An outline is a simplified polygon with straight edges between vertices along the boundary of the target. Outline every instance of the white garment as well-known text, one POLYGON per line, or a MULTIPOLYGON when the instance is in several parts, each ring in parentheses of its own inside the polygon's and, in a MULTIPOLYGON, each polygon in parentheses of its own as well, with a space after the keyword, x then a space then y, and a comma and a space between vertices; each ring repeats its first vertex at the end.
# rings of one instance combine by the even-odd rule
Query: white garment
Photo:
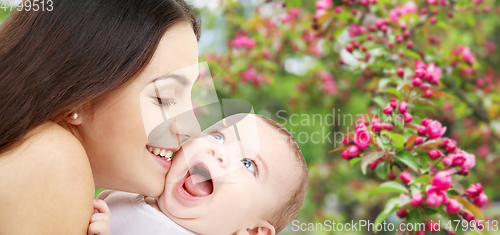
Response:
POLYGON ((191 232, 177 224, 161 212, 146 203, 143 196, 136 194, 118 191, 106 190, 100 194, 97 198, 102 199, 108 204, 111 212, 111 222, 110 229, 112 235, 192 235, 196 233, 191 232))

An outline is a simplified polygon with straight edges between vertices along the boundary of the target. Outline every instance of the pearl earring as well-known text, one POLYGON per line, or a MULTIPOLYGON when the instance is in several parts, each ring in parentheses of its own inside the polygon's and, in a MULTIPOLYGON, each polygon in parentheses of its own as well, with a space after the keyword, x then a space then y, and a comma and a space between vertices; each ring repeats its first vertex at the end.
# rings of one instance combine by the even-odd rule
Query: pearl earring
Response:
POLYGON ((78 118, 78 114, 76 112, 72 112, 70 115, 70 118, 74 120, 76 120, 78 118))

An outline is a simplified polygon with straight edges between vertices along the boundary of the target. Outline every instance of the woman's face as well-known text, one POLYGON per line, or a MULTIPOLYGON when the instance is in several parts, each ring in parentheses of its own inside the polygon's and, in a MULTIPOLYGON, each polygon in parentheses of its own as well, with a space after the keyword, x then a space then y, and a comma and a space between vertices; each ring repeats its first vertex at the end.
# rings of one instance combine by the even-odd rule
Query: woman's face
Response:
POLYGON ((167 155, 178 150, 182 139, 197 137, 200 133, 200 128, 193 112, 191 100, 191 89, 198 76, 198 54, 197 41, 191 25, 183 22, 173 25, 162 38, 152 59, 142 72, 129 84, 119 89, 100 102, 93 110, 84 111, 81 124, 77 127, 84 147, 87 152, 93 172, 96 187, 113 189, 137 193, 153 197, 159 196, 163 190, 165 183, 165 176, 171 165, 171 161, 154 153, 163 149, 162 155, 167 155))

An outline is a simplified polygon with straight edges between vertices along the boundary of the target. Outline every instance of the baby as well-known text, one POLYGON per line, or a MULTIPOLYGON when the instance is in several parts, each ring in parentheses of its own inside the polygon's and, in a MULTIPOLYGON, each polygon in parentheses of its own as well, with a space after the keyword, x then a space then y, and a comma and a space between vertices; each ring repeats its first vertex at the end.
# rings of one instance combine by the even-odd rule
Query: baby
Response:
MULTIPOLYGON (((110 225, 111 234, 123 235, 132 234, 218 234, 250 234, 273 235, 279 233, 294 219, 303 203, 308 186, 306 162, 293 137, 285 128, 276 122, 263 116, 238 114, 229 117, 217 123, 203 132, 205 136, 185 142, 174 156, 171 169, 167 175, 165 189, 160 198, 148 198, 135 194, 108 190, 100 194, 98 198, 103 199, 108 205, 112 215, 110 225)), ((98 220, 93 220, 91 226, 98 220)))

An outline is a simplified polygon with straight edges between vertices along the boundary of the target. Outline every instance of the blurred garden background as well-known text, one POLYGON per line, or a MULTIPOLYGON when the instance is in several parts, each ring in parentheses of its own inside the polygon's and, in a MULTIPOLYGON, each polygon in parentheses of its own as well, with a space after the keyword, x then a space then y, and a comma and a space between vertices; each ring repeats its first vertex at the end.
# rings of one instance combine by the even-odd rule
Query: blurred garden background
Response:
MULTIPOLYGON (((414 119, 411 123, 419 124, 423 118, 437 120, 447 128, 443 136, 455 140, 462 150, 475 155, 476 163, 467 176, 454 175, 453 179, 467 188, 470 184, 480 182, 489 200, 482 208, 485 220, 500 221, 500 157, 500 69, 500 7, 500 1, 455 0, 438 1, 416 0, 412 1, 398 0, 336 0, 332 1, 298 0, 279 1, 249 0, 193 0, 193 4, 198 7, 202 20, 202 36, 200 42, 200 61, 208 61, 220 98, 246 99, 252 103, 256 112, 276 120, 294 133, 308 163, 310 185, 305 203, 297 218, 301 223, 313 223, 331 220, 340 223, 363 220, 374 222, 390 198, 399 193, 382 193, 369 197, 370 192, 387 180, 387 172, 368 169, 364 175, 360 163, 346 161, 340 156, 341 151, 329 152, 342 145, 341 133, 354 132, 357 115, 379 115, 391 98, 405 99, 407 84, 414 80, 415 64, 418 59, 428 64, 432 62, 440 69, 439 78, 429 81, 431 94, 425 94, 425 89, 414 89, 410 95, 421 102, 408 103, 414 119), (397 75, 397 68, 402 68, 405 74, 403 78, 397 75), (349 113, 355 119, 350 122, 349 113)), ((375 234, 366 230, 357 232, 331 232, 294 231, 290 225, 282 234, 375 234)), ((386 219, 397 224, 401 221, 394 213, 386 219)), ((491 222, 489 232, 484 229, 483 234, 500 234, 499 230, 494 231, 491 222)), ((401 133, 407 141, 409 135, 406 131, 401 133)), ((392 231, 378 234, 396 234, 392 231)), ((397 176, 401 172, 395 169, 397 176)))
MULTIPOLYGON (((451 215, 444 204, 442 209, 417 210, 400 202, 395 208, 387 208, 388 200, 406 194, 414 195, 414 187, 405 184, 399 176, 402 171, 408 171, 415 177, 435 174, 434 165, 449 170, 446 164, 423 159, 430 149, 447 149, 441 138, 445 137, 456 141, 456 148, 475 156, 475 166, 464 172, 462 168, 453 174, 454 190, 446 191, 450 197, 465 195, 463 191, 474 183, 480 183, 488 199, 484 204, 473 208, 465 202, 460 207, 489 222, 481 234, 499 234, 500 206, 500 77, 500 0, 288 0, 187 0, 198 9, 202 24, 202 35, 200 41, 200 61, 208 61, 219 98, 250 100, 256 113, 273 118, 293 133, 307 161, 310 185, 304 205, 296 219, 302 223, 323 223, 326 219, 340 223, 364 220, 372 222, 382 213, 388 222, 397 224, 405 220, 405 216, 397 216, 395 211, 405 207, 413 221, 429 222, 429 217, 440 219, 465 219, 461 210, 460 215, 451 215), (342 157, 341 153, 353 142, 343 141, 345 133, 354 133, 358 124, 365 123, 373 139, 377 138, 372 117, 386 113, 391 99, 408 104, 408 116, 403 116, 405 123, 382 129, 402 138, 400 147, 395 138, 388 145, 372 142, 359 157, 342 157), (446 130, 438 137, 440 142, 417 151, 415 132, 425 118, 438 121, 446 130), (391 153, 411 150, 417 160, 409 162, 392 160, 367 159, 366 149, 381 147, 391 153), (371 196, 373 190, 389 180, 405 187, 399 192, 396 187, 371 196)), ((370 231, 295 231, 291 225, 280 234, 375 234, 370 231)), ((4 21, 10 12, 0 8, 0 21, 4 21)), ((430 185, 430 178, 420 188, 430 185)), ((425 141, 430 138, 428 133, 423 135, 425 141)), ((397 234, 383 231, 376 234, 397 234)), ((440 151, 446 155, 449 149, 440 151)), ((453 234, 441 231, 437 234, 453 234)), ((460 230, 455 234, 465 234, 460 230)))

